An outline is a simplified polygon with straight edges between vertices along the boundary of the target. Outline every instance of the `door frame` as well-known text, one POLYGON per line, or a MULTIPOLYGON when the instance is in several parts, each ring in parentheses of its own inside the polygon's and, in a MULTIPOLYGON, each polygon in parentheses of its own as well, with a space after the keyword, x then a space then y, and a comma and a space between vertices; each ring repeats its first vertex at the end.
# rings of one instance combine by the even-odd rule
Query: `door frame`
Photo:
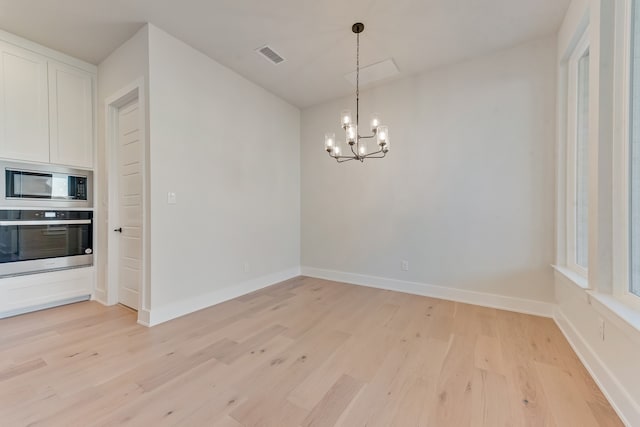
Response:
POLYGON ((108 305, 118 304, 119 300, 118 295, 119 291, 118 280, 119 266, 118 257, 120 246, 120 240, 112 230, 118 226, 119 218, 119 196, 118 153, 118 143, 119 109, 134 100, 138 99, 140 140, 143 148, 141 160, 142 164, 142 254, 141 287, 139 291, 138 312, 138 323, 149 326, 150 308, 149 269, 148 261, 149 257, 148 202, 148 150, 146 120, 145 89, 144 78, 139 78, 116 92, 105 100, 105 147, 107 191, 108 195, 107 238, 106 289, 108 305))

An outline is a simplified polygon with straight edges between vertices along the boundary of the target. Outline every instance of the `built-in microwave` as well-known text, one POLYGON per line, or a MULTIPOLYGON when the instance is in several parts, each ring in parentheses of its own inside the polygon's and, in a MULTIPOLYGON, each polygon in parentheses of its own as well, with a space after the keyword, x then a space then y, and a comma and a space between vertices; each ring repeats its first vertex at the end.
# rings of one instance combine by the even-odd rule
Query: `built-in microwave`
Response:
POLYGON ((4 197, 0 198, 0 204, 4 207, 33 207, 37 208, 50 207, 77 208, 92 208, 92 172, 51 165, 28 164, 13 162, 0 162, 0 187, 3 191, 4 197))

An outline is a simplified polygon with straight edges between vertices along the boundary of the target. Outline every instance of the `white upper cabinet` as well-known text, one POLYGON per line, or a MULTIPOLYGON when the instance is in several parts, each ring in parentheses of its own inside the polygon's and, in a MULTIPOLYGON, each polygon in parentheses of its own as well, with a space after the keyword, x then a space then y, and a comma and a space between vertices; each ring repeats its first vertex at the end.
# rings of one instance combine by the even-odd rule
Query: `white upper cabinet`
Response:
POLYGON ((0 158, 56 164, 93 169, 95 134, 95 103, 96 67, 0 30, 0 158))
POLYGON ((51 61, 48 66, 49 86, 49 105, 50 163, 90 168, 93 166, 93 76, 77 68, 51 61))
POLYGON ((49 129, 47 75, 47 59, 42 56, 0 41, 0 157, 30 161, 49 162, 49 129))

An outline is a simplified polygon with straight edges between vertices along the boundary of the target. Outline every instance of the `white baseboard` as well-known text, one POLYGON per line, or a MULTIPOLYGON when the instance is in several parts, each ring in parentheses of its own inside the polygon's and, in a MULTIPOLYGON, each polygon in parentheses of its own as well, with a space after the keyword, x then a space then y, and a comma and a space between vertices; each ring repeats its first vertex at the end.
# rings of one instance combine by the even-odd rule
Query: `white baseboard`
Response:
POLYGON ((300 267, 290 269, 256 278, 220 289, 210 293, 190 298, 149 310, 140 310, 138 323, 147 326, 153 326, 185 315, 229 300, 255 291, 292 278, 300 275, 300 267))
POLYGON ((40 304, 36 304, 31 306, 23 307, 17 309, 13 309, 0 312, 0 319, 6 318, 28 313, 47 309, 65 305, 90 300, 91 295, 82 295, 78 296, 74 296, 40 304))
POLYGON ((102 304, 103 305, 107 306, 107 297, 106 292, 107 291, 96 288, 92 296, 92 300, 94 300, 102 304))
POLYGON ((616 412, 626 426, 640 426, 640 408, 633 398, 625 389, 593 350, 582 336, 562 312, 559 308, 555 310, 554 319, 573 349, 616 412))
POLYGON ((151 326, 150 322, 151 314, 150 310, 146 309, 142 309, 138 311, 138 318, 137 323, 143 326, 149 327, 151 326))
POLYGON ((302 266, 301 270, 303 275, 313 277, 382 289, 454 301, 505 310, 553 318, 554 303, 506 296, 432 285, 422 283, 372 276, 302 266))

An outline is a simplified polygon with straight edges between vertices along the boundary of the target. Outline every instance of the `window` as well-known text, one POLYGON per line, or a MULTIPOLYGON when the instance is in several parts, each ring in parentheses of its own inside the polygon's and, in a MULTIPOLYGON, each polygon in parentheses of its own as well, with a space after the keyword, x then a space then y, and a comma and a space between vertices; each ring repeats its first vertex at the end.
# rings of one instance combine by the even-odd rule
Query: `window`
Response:
POLYGON ((630 67, 629 90, 630 97, 629 102, 628 122, 629 182, 629 262, 629 292, 640 297, 640 6, 639 1, 634 1, 631 9, 630 42, 630 67))
POLYGON ((583 36, 568 61, 567 136, 567 186, 566 192, 567 198, 566 213, 567 237, 566 241, 567 251, 567 267, 584 277, 587 277, 588 259, 588 158, 589 122, 589 55, 588 34, 586 30, 583 36))

